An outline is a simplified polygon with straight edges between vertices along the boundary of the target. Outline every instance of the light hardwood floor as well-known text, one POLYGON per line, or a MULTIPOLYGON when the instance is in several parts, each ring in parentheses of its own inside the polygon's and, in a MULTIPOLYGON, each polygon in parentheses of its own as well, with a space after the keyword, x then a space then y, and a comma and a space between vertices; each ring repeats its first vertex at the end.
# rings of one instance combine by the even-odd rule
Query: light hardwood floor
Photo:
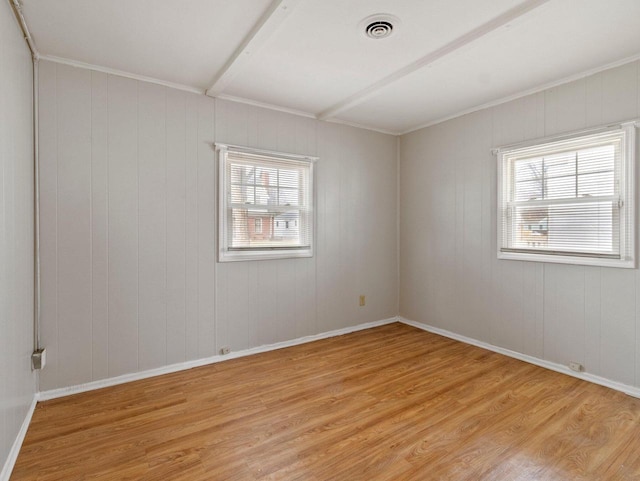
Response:
POLYGON ((182 480, 417 481, 446 480, 640 480, 640 400, 617 392, 398 323, 383 327, 38 404, 11 480, 182 480))

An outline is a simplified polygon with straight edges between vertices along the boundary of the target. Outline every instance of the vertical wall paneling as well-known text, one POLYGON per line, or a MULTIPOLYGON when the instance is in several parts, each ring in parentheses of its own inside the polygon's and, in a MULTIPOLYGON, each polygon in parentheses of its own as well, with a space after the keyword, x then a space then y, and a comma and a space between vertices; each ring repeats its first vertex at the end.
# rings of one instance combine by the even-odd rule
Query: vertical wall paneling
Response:
POLYGON ((166 110, 164 136, 165 141, 166 175, 165 179, 166 199, 166 243, 165 247, 166 267, 166 337, 166 363, 170 364, 186 360, 186 208, 187 147, 186 142, 187 93, 166 89, 165 93, 166 97, 166 110))
POLYGON ((107 75, 99 72, 91 72, 91 175, 90 191, 91 195, 91 239, 90 243, 91 263, 91 282, 92 304, 91 308, 92 332, 92 378, 103 378, 108 376, 109 368, 109 296, 108 261, 109 257, 108 246, 108 207, 109 203, 108 190, 108 116, 107 75))
POLYGON ((638 117, 638 99, 640 96, 640 91, 638 88, 638 66, 640 62, 633 62, 615 69, 611 69, 600 73, 602 77, 602 122, 613 122, 623 120, 629 120, 638 117))
POLYGON ((586 83, 585 79, 581 79, 574 82, 555 87, 545 92, 545 135, 552 135, 558 133, 582 129, 586 127, 587 108, 585 100, 586 96, 586 83))
POLYGON ((33 158, 33 84, 31 55, 8 2, 0 2, 0 114, 0 211, 0 477, 8 473, 9 455, 27 415, 36 389, 36 374, 31 371, 30 357, 33 345, 33 243, 34 181, 33 158))
POLYGON ((635 281, 636 273, 631 270, 623 269, 601 268, 601 319, 607 328, 601 330, 601 338, 600 350, 601 354, 600 365, 602 375, 607 378, 618 380, 626 384, 632 385, 635 381, 635 354, 637 347, 635 343, 635 336, 636 290, 635 281))
POLYGON ((92 91, 91 72, 85 69, 57 69, 56 81, 58 89, 56 101, 58 130, 57 195, 58 208, 57 225, 57 280, 58 318, 65 320, 58 327, 59 361, 60 376, 66 384, 77 384, 92 376, 92 323, 86 321, 91 319, 92 304, 91 273, 91 204, 92 167, 91 119, 92 91))
MULTIPOLYGON (((48 361, 46 374, 42 372, 39 381, 41 390, 49 389, 56 385, 48 383, 50 379, 59 379, 58 314, 58 273, 58 258, 57 254, 58 244, 58 168, 58 135, 56 129, 39 129, 40 187, 40 235, 41 307, 40 311, 41 321, 41 339, 47 350, 48 361)), ((58 125, 57 116, 57 65, 49 62, 39 62, 39 125, 58 125)))
POLYGON ((160 86, 144 83, 138 83, 138 201, 139 205, 138 216, 139 248, 138 288, 139 292, 138 323, 139 369, 148 369, 165 365, 167 345, 167 256, 166 248, 167 226, 167 213, 166 190, 168 156, 166 142, 166 89, 160 86))
POLYGON ((47 217, 43 226, 43 291, 47 309, 43 328, 52 347, 49 366, 42 374, 42 389, 52 389, 214 355, 225 345, 234 351, 391 317, 397 314, 397 252, 396 225, 397 203, 396 141, 395 137, 188 93, 119 77, 43 62, 40 140, 46 147, 42 196, 47 217), (217 263, 217 170, 213 144, 217 141, 273 150, 321 156, 316 166, 317 220, 316 254, 313 258, 217 263), (81 289, 79 299, 51 295, 59 273, 76 272, 89 277, 85 287, 64 275, 60 292, 70 292, 72 285, 81 289), (67 122, 84 122, 67 137, 59 130, 68 124, 57 119, 77 111, 77 117, 67 122), (76 349, 66 338, 59 341, 58 333, 76 328, 84 343, 76 349), (70 230, 60 221, 77 216, 81 222, 70 230), (77 356, 85 365, 62 369, 77 356), (69 256, 62 250, 73 244, 80 255, 69 256), (358 294, 367 295, 367 306, 358 308, 358 294), (77 162, 81 167, 76 171, 64 170, 77 162))
POLYGON ((198 352, 199 346, 199 290, 198 286, 199 274, 199 264, 198 253, 199 249, 198 236, 199 205, 198 198, 198 115, 199 98, 187 94, 185 120, 185 248, 185 343, 186 359, 191 360, 199 358, 198 352))
MULTIPOLYGON (((108 268, 109 290, 109 376, 115 376, 138 370, 139 364, 139 229, 139 181, 138 144, 139 112, 138 97, 139 83, 133 80, 109 75, 107 84, 108 106, 108 186, 109 190, 108 235, 109 249, 108 268)), ((73 68, 58 65, 58 70, 73 68)))
POLYGON ((600 341, 602 335, 601 322, 601 295, 602 291, 601 286, 601 267, 585 267, 584 271, 585 301, 585 356, 584 361, 586 370, 597 375, 603 375, 601 368, 600 360, 601 356, 600 341))
POLYGON ((640 62, 636 61, 607 71, 409 134, 401 137, 401 314, 405 317, 546 360, 566 365, 571 361, 583 363, 587 372, 630 385, 640 386, 640 307, 637 302, 639 269, 622 269, 498 260, 496 256, 496 159, 487 152, 492 147, 640 117, 640 62), (458 311, 450 308, 452 300, 463 307, 458 311), (483 158, 482 167, 478 170, 476 162, 483 158), (476 243, 476 231, 481 239, 476 243))
POLYGON ((214 284, 216 263, 215 262, 215 251, 217 244, 215 237, 216 230, 215 226, 216 218, 215 182, 216 178, 214 156, 214 100, 205 97, 198 105, 198 136, 197 140, 198 178, 198 312, 199 319, 198 328, 199 343, 198 348, 198 356, 202 358, 216 354, 215 320, 215 294, 214 284))
POLYGON ((544 290, 544 317, 545 321, 544 340, 545 358, 566 366, 571 361, 584 363, 585 289, 585 266, 580 266, 553 264, 545 265, 544 290))
POLYGON ((340 229, 341 221, 340 198, 341 200, 340 163, 344 160, 340 148, 341 144, 340 129, 336 124, 320 124, 320 130, 323 141, 319 146, 319 160, 316 174, 317 178, 318 216, 317 235, 318 289, 318 323, 322 326, 326 326, 326 330, 334 329, 341 322, 340 313, 343 294, 339 280, 341 271, 340 229))
MULTIPOLYGON (((357 275, 358 269, 351 269, 347 259, 358 261, 358 246, 354 243, 354 239, 360 238, 363 224, 365 219, 358 210, 357 200, 361 190, 362 177, 361 170, 373 167, 346 161, 351 158, 357 158, 357 151, 359 144, 356 139, 346 136, 341 132, 340 154, 342 159, 339 165, 339 171, 340 193, 338 209, 339 213, 338 218, 332 223, 337 227, 340 234, 336 239, 338 243, 338 277, 349 284, 360 288, 357 275)), ((344 315, 352 323, 356 323, 359 306, 359 300, 357 296, 350 297, 348 291, 340 290, 336 294, 337 307, 338 311, 335 316, 334 322, 340 322, 340 316, 344 315)))

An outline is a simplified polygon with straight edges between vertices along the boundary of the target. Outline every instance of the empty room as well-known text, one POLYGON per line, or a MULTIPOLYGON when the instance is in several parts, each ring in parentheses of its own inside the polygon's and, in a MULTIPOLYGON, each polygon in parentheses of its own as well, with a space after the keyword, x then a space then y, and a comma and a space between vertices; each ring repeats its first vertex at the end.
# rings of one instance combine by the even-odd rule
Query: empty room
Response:
POLYGON ((181 481, 640 481, 640 277, 639 260, 640 0, 0 0, 0 481, 176 480, 181 481))

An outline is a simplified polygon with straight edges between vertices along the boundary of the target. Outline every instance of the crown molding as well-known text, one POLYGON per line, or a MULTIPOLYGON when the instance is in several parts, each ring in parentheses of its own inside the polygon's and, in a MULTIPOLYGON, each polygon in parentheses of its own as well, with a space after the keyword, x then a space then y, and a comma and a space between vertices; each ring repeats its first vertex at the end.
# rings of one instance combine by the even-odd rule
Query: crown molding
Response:
POLYGON ((155 84, 179 90, 202 95, 205 93, 204 89, 168 81, 120 70, 79 61, 61 57, 49 55, 41 55, 39 60, 44 60, 60 64, 62 64, 84 69, 92 70, 112 75, 114 75, 155 84))
POLYGON ((312 113, 300 110, 285 107, 277 105, 245 98, 224 94, 220 94, 215 97, 217 99, 229 101, 266 109, 290 114, 309 118, 316 119, 316 115, 312 113))
POLYGON ((594 75, 598 73, 640 60, 640 53, 632 56, 628 57, 597 67, 550 82, 535 87, 521 92, 495 100, 443 117, 428 122, 408 129, 399 133, 400 136, 404 135, 426 128, 472 113, 489 108, 493 107, 534 94, 594 75))

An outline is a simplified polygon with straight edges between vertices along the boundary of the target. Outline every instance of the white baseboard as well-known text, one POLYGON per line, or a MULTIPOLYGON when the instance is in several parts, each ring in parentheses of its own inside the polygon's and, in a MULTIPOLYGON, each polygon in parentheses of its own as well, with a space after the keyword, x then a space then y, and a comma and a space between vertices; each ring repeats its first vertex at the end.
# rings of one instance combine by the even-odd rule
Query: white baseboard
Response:
POLYGON ((583 372, 576 372, 563 365, 507 349, 445 330, 414 321, 409 320, 402 317, 398 317, 399 322, 433 333, 468 344, 476 346, 548 369, 577 378, 607 387, 624 393, 633 397, 640 398, 640 388, 628 385, 595 375, 583 372))
POLYGON ((37 401, 44 401, 125 383, 180 371, 237 358, 284 348, 346 334, 392 323, 398 322, 398 317, 387 319, 366 323, 344 328, 267 345, 260 346, 230 353, 226 355, 217 355, 206 358, 174 364, 157 368, 90 382, 73 386, 38 392, 37 401))
POLYGON ((0 481, 9 481, 12 472, 16 462, 18 455, 23 443, 37 403, 37 394, 35 394, 24 420, 9 453, 9 454, 0 473, 0 481))

